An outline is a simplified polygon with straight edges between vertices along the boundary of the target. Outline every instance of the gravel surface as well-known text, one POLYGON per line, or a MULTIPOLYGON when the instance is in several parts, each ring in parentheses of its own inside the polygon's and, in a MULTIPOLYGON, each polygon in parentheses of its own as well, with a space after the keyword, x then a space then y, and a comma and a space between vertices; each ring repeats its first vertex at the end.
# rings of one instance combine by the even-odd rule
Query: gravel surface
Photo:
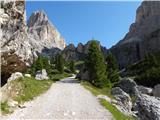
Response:
POLYGON ((100 105, 97 98, 91 94, 91 93, 78 83, 75 79, 70 77, 71 78, 66 78, 58 82, 54 83, 48 91, 35 99, 24 104, 25 108, 19 108, 15 110, 12 114, 7 116, 3 116, 1 119, 58 119, 58 120, 62 119, 66 120, 67 119, 74 119, 79 120, 77 119, 89 120, 87 119, 94 120, 112 120, 113 118, 110 112, 100 105))

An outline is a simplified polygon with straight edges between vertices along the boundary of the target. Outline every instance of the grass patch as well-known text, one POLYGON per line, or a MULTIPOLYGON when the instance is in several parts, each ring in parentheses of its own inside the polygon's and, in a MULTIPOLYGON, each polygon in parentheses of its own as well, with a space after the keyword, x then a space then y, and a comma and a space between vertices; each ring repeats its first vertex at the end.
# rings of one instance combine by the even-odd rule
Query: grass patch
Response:
POLYGON ((63 72, 65 73, 61 74, 52 74, 50 77, 51 80, 54 81, 58 81, 62 79, 67 77, 71 77, 73 75, 71 74, 63 72))
MULTIPOLYGON (((135 118, 131 116, 124 115, 121 111, 119 111, 116 107, 105 100, 104 99, 100 99, 100 103, 108 110, 110 111, 115 119, 116 120, 135 120, 135 118)), ((114 98, 111 94, 111 89, 109 88, 103 88, 101 89, 94 86, 88 82, 84 81, 80 83, 88 90, 91 91, 92 94, 96 96, 100 95, 101 94, 109 96, 110 98, 114 98)))
POLYGON ((107 87, 105 87, 101 89, 94 86, 88 82, 84 81, 80 83, 87 89, 93 93, 91 94, 94 94, 96 96, 100 94, 106 95, 110 97, 110 98, 114 98, 113 97, 111 94, 111 89, 107 87))
POLYGON ((84 61, 76 61, 75 63, 75 67, 76 66, 84 64, 84 61))
POLYGON ((13 98, 20 103, 22 102, 22 103, 26 101, 32 100, 35 97, 41 94, 47 90, 48 90, 51 85, 54 82, 50 80, 35 80, 34 78, 30 78, 24 77, 26 78, 21 78, 14 81, 12 82, 16 82, 13 84, 19 83, 17 84, 21 84, 21 88, 20 95, 16 96, 16 98, 13 98))
POLYGON ((1 110, 2 114, 6 114, 10 113, 10 107, 8 105, 7 101, 3 102, 1 102, 1 110))
POLYGON ((116 108, 116 107, 105 100, 104 99, 100 99, 100 103, 107 109, 112 113, 113 117, 117 120, 135 120, 135 118, 131 116, 127 116, 125 115, 116 108))

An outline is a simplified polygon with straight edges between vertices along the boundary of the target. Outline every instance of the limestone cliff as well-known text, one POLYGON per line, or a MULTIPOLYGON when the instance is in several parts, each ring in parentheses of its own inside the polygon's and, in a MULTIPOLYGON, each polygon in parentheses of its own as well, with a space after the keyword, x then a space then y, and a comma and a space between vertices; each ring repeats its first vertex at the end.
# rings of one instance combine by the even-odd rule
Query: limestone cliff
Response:
POLYGON ((28 21, 27 26, 28 24, 28 29, 30 40, 30 44, 32 45, 33 49, 39 52, 40 52, 44 49, 46 48, 50 49, 53 48, 57 48, 61 49, 61 50, 65 48, 66 44, 64 39, 58 31, 55 26, 53 26, 51 22, 49 20, 45 12, 43 11, 35 11, 37 12, 33 12, 28 21))
POLYGON ((110 49, 115 55, 118 61, 121 68, 126 67, 126 66, 138 61, 139 60, 143 58, 147 53, 156 52, 160 51, 160 2, 158 1, 143 1, 139 8, 137 10, 136 14, 136 18, 135 23, 134 23, 130 26, 130 30, 122 40, 110 49))

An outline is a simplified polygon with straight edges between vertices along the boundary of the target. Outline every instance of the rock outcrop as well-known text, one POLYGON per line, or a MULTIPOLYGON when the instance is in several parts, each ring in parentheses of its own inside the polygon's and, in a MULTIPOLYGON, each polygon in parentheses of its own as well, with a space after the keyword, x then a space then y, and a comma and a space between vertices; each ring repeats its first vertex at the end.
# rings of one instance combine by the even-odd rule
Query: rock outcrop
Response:
POLYGON ((31 46, 29 43, 28 36, 26 28, 25 19, 25 1, 18 1, 14 0, 12 1, 2 1, 0 2, 1 6, 0 11, 0 20, 1 26, 0 33, 2 33, 0 37, 1 41, 1 53, 2 79, 2 85, 6 82, 6 78, 7 78, 13 73, 18 71, 20 72, 24 71, 29 64, 30 64, 33 59, 32 51, 31 50, 31 46))
POLYGON ((28 30, 30 43, 34 50, 40 52, 40 53, 44 51, 41 51, 45 49, 50 49, 57 48, 61 49, 61 50, 65 48, 66 44, 64 39, 53 24, 50 22, 45 12, 43 11, 35 11, 37 12, 33 12, 30 17, 27 24, 28 26, 28 30))
POLYGON ((116 57, 119 64, 120 68, 123 68, 143 58, 148 53, 152 53, 160 51, 160 8, 160 2, 158 1, 143 1, 141 5, 137 10, 137 13, 135 23, 131 24, 129 32, 126 35, 123 40, 122 40, 110 49, 114 54, 116 57))
POLYGON ((142 120, 160 120, 160 99, 150 96, 143 94, 141 94, 138 98, 136 102, 136 107, 138 111, 138 115, 141 119, 142 120))
POLYGON ((130 96, 119 87, 114 87, 116 88, 112 88, 112 94, 115 98, 117 102, 116 101, 116 105, 118 105, 119 106, 121 111, 127 114, 130 114, 131 113, 132 105, 131 99, 130 96))
POLYGON ((154 96, 159 97, 160 97, 160 84, 156 84, 158 85, 154 86, 153 93, 154 96))
POLYGON ((139 92, 137 88, 137 85, 133 79, 129 78, 125 77, 127 78, 124 78, 120 79, 119 84, 118 82, 117 87, 120 87, 122 90, 130 95, 135 95, 139 94, 139 92))
MULTIPOLYGON (((64 56, 65 60, 77 60, 75 61, 80 60, 84 60, 87 56, 88 51, 89 47, 91 41, 88 41, 87 43, 83 45, 82 43, 79 43, 76 48, 73 44, 70 44, 67 46, 66 47, 63 51, 64 56)), ((98 44, 101 48, 101 50, 104 56, 106 56, 107 52, 107 49, 105 47, 101 46, 99 41, 97 41, 98 44)))

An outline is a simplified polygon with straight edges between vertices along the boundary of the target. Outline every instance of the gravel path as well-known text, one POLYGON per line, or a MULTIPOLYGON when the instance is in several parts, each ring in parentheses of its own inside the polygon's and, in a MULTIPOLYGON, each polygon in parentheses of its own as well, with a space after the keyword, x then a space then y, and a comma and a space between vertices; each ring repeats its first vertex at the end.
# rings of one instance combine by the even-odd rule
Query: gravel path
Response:
POLYGON ((89 120, 87 119, 94 120, 111 120, 113 119, 111 113, 99 104, 98 99, 94 96, 82 86, 73 78, 69 77, 71 78, 66 78, 58 82, 54 83, 48 91, 35 99, 33 101, 27 102, 24 105, 27 107, 19 109, 21 108, 16 109, 13 114, 6 116, 4 116, 0 119, 58 119, 58 120, 62 119, 66 120, 67 119, 81 119, 89 120))

